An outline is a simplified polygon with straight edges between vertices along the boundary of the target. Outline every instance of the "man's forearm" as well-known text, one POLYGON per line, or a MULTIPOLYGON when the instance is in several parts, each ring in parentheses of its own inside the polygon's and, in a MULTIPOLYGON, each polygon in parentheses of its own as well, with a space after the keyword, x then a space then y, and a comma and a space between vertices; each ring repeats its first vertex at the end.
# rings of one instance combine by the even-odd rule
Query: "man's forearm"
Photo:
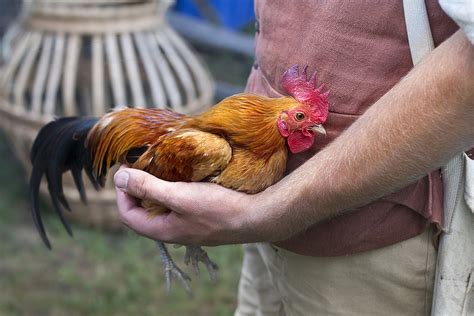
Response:
POLYGON ((275 193, 275 190, 285 192, 280 201, 281 212, 272 212, 273 216, 279 216, 286 221, 293 221, 294 232, 319 221, 355 207, 366 204, 410 183, 416 179, 441 166, 457 153, 474 146, 474 49, 462 33, 458 32, 436 49, 419 65, 412 70, 406 77, 375 104, 335 141, 264 194, 275 193))

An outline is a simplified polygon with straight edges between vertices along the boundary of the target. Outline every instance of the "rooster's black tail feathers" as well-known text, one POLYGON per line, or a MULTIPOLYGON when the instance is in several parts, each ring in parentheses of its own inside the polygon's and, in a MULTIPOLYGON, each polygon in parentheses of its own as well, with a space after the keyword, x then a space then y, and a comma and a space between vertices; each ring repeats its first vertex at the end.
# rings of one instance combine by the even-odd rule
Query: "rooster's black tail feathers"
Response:
POLYGON ((63 192, 62 183, 62 174, 70 169, 81 199, 85 204, 86 198, 82 173, 83 168, 96 189, 104 186, 105 181, 105 177, 101 175, 99 176, 93 171, 91 153, 85 148, 85 141, 89 131, 98 120, 95 118, 86 118, 68 117, 56 120, 48 124, 42 128, 36 138, 32 148, 30 157, 33 167, 30 180, 30 188, 31 210, 34 222, 43 241, 48 248, 51 248, 40 214, 38 197, 42 176, 46 175, 48 186, 48 190, 55 210, 57 214, 68 233, 72 236, 72 231, 63 213, 63 208, 70 210, 68 203, 63 192))

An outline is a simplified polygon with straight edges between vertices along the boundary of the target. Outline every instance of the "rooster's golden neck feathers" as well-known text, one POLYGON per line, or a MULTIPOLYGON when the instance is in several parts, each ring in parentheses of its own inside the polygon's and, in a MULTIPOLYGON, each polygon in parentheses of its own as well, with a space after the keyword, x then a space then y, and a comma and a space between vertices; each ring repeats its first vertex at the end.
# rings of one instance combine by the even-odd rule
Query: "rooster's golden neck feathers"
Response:
POLYGON ((271 154, 277 149, 285 146, 285 140, 278 131, 277 126, 277 120, 283 112, 299 104, 292 97, 270 98, 246 94, 240 94, 228 98, 222 101, 213 108, 206 112, 192 119, 192 125, 204 130, 222 135, 228 139, 233 145, 237 146, 241 145, 260 155, 271 154))

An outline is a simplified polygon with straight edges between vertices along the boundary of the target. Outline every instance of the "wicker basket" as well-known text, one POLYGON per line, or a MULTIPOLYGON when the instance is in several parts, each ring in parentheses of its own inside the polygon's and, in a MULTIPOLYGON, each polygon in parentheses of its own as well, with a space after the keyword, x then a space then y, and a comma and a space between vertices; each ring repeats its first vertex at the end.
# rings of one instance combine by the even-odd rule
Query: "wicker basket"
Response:
MULTIPOLYGON (((58 116, 87 115, 99 116, 114 108, 126 106, 143 107, 169 107, 181 113, 193 113, 201 111, 212 103, 214 87, 210 74, 183 40, 166 24, 165 13, 172 1, 164 0, 38 0, 25 2, 21 19, 9 29, 4 38, 1 53, 3 63, 0 69, 0 127, 5 129, 15 148, 17 154, 28 172, 30 171, 29 153, 32 141, 41 126, 58 116)), ((82 207, 70 176, 64 176, 65 192, 78 220, 97 226, 118 227, 112 181, 108 179, 108 187, 99 193, 88 187, 87 191, 89 203, 87 207, 82 207)))

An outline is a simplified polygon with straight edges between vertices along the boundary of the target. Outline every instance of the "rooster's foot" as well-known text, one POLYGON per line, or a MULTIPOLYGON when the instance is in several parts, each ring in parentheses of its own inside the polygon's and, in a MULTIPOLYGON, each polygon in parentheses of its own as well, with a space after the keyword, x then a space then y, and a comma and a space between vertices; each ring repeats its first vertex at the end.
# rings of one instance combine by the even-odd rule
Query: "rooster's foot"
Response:
POLYGON ((191 281, 190 277, 185 273, 175 264, 168 251, 164 243, 160 241, 156 241, 160 254, 165 271, 166 290, 169 292, 171 289, 171 280, 173 276, 177 278, 181 283, 184 288, 189 295, 192 295, 192 291, 188 282, 191 281))
POLYGON ((216 283, 218 279, 218 266, 211 260, 206 252, 199 246, 186 246, 185 260, 185 264, 188 265, 191 263, 196 273, 199 274, 199 262, 202 262, 206 267, 209 273, 212 283, 216 283))

